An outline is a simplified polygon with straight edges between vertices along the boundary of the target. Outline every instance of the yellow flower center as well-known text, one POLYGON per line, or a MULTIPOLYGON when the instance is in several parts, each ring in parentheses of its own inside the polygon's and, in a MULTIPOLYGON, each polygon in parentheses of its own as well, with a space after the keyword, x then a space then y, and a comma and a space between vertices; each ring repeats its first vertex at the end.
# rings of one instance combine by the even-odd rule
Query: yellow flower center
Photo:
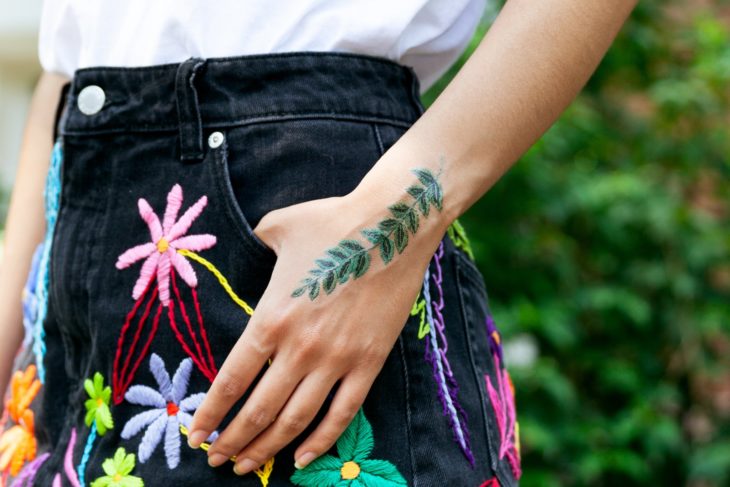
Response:
POLYGON ((97 404, 97 406, 101 406, 105 403, 104 402, 102 398, 97 398, 96 402, 97 404))
POLYGON ((115 482, 117 482, 121 481, 122 477, 122 475, 118 473, 116 473, 113 478, 114 483, 115 482))
POLYGON ((157 248, 159 253, 164 253, 168 250, 169 244, 169 242, 163 237, 158 240, 157 244, 157 248))
POLYGON ((347 461, 349 462, 345 462, 341 468, 341 478, 344 480, 349 480, 357 478, 359 475, 361 470, 359 466, 356 462, 352 461, 347 461))

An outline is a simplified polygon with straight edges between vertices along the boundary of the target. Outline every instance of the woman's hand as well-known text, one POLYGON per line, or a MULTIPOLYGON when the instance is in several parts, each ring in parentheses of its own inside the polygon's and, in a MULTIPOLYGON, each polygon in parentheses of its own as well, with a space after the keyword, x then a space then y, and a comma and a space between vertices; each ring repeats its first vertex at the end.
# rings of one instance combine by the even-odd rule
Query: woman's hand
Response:
POLYGON ((272 362, 238 413, 209 449, 209 463, 217 467, 236 454, 235 473, 244 474, 263 464, 297 436, 310 424, 337 381, 341 381, 326 416, 311 435, 300 445, 295 454, 296 466, 301 468, 330 449, 358 411, 406 322, 412 305, 419 291, 425 269, 445 229, 436 218, 422 219, 418 233, 410 236, 411 244, 386 265, 379 259, 377 249, 372 250, 369 269, 360 276, 339 284, 329 294, 322 290, 314 300, 307 293, 293 298, 292 293, 327 250, 346 238, 360 240, 366 248, 368 243, 360 234, 361 229, 372 226, 387 213, 387 204, 373 203, 372 193, 367 200, 352 193, 346 196, 313 200, 272 211, 263 217, 254 231, 278 256, 270 281, 247 326, 219 371, 203 403, 194 415, 189 441, 195 448, 217 427, 236 401, 241 398, 270 358, 272 362))

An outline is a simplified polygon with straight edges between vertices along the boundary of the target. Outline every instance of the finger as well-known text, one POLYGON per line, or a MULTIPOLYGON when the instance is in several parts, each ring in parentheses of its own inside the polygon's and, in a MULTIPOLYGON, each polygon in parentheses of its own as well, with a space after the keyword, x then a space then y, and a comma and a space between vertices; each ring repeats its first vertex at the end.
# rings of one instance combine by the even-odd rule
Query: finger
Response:
POLYGON ((218 466, 241 450, 258 434, 271 425, 305 374, 299 371, 283 358, 273 361, 270 367, 259 381, 241 409, 236 416, 212 444, 208 452, 210 466, 218 466))
POLYGON ((240 398, 249 387, 271 354, 273 340, 268 340, 268 335, 250 322, 236 343, 217 374, 204 400, 193 416, 190 429, 189 443, 191 447, 196 448, 215 430, 236 401, 240 398))
POLYGON ((240 475, 247 473, 261 465, 274 456, 294 439, 312 422, 337 380, 337 376, 328 371, 326 372, 315 372, 308 375, 302 380, 272 425, 238 453, 234 472, 240 475))
POLYGON ((353 371, 344 377, 333 399, 329 409, 322 421, 310 435, 297 449, 295 453, 295 467, 299 469, 304 467, 331 448, 349 425, 364 402, 377 374, 370 370, 363 369, 353 371))

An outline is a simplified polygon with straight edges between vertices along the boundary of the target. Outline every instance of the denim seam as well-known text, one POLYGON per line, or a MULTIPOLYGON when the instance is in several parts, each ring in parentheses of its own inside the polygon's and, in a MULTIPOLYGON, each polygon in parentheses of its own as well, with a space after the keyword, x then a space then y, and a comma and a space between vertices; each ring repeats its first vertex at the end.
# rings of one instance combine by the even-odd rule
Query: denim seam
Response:
MULTIPOLYGON (((262 123, 272 123, 284 121, 313 119, 320 120, 341 120, 366 123, 383 123, 402 128, 409 128, 414 122, 403 119, 387 118, 355 114, 351 115, 324 113, 304 113, 300 114, 294 113, 281 113, 271 112, 271 113, 247 119, 239 119, 224 123, 215 121, 203 123, 203 129, 208 130, 216 128, 231 128, 262 123)), ((145 133, 178 132, 178 125, 147 125, 139 127, 116 127, 101 129, 61 129, 61 135, 75 136, 92 135, 99 135, 115 133, 145 133)))
POLYGON ((372 124, 373 129, 377 144, 378 144, 379 149, 380 153, 380 158, 385 152, 385 150, 382 138, 378 127, 377 124, 372 124))
POLYGON ((402 333, 398 338, 398 349, 402 367, 404 381, 406 409, 405 407, 406 432, 408 443, 409 456, 411 471, 411 475, 414 487, 419 485, 417 478, 415 464, 414 451, 412 447, 413 441, 411 432, 412 424, 411 417, 410 394, 410 385, 407 361, 405 355, 402 333))
MULTIPOLYGON (((349 58, 358 59, 365 62, 379 63, 398 68, 412 68, 389 59, 385 58, 357 53, 340 52, 310 51, 296 51, 292 52, 257 54, 215 57, 211 57, 205 58, 214 65, 227 64, 244 60, 260 60, 274 57, 279 58, 316 57, 349 58)), ((109 72, 128 71, 147 72, 164 71, 180 64, 179 62, 176 63, 167 63, 158 65, 144 66, 97 66, 76 69, 76 73, 83 74, 90 72, 109 72)))
MULTIPOLYGON (((490 457, 489 462, 490 467, 493 472, 497 473, 499 469, 499 462, 494 450, 492 435, 489 428, 489 414, 487 410, 486 401, 488 397, 479 377, 479 370, 475 362, 474 357, 473 345, 470 334, 469 314, 465 300, 462 277, 468 275, 462 269, 462 263, 458 254, 453 254, 454 269, 457 291, 462 318, 462 325, 464 329, 464 335, 467 342, 467 349, 473 378, 480 396, 479 406, 484 424, 484 430, 486 435, 487 445, 487 449, 490 457)), ((502 475, 498 475, 501 485, 503 481, 502 475)))

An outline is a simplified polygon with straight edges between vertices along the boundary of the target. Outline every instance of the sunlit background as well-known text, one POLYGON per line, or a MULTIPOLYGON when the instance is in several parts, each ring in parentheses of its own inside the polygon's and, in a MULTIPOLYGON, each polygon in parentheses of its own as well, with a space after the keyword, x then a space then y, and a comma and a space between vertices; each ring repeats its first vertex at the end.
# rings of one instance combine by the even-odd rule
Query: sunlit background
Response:
MULTIPOLYGON (((518 165, 461 219, 470 237, 490 294, 490 306, 506 339, 507 362, 515 383, 520 424, 525 486, 662 486, 721 487, 730 485, 730 137, 730 3, 723 1, 643 0, 579 99, 518 165)), ((28 99, 39 70, 35 45, 40 1, 0 2, 0 173, 5 201, 12 178, 28 99)), ((477 44, 500 5, 492 4, 471 48, 477 44)), ((458 68, 458 64, 423 100, 428 105, 458 68)))

